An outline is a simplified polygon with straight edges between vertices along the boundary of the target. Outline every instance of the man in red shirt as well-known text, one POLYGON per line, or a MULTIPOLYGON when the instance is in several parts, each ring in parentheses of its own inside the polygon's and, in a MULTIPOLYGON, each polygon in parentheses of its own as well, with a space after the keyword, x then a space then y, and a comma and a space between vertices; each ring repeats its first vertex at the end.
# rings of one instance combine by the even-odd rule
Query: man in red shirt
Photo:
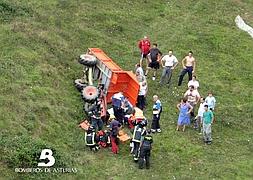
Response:
POLYGON ((148 67, 149 62, 147 56, 148 55, 150 51, 150 47, 151 45, 150 41, 147 36, 143 36, 145 37, 143 39, 139 41, 138 46, 141 52, 140 66, 142 67, 142 62, 145 57, 146 59, 146 64, 147 62, 146 66, 148 67))

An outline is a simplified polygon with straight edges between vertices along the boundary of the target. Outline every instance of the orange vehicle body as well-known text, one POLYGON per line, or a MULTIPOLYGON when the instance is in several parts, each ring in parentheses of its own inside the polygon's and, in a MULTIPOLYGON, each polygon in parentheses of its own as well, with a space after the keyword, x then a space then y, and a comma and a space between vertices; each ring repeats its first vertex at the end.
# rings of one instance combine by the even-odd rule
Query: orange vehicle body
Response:
POLYGON ((88 50, 91 55, 95 56, 98 60, 98 64, 96 68, 97 68, 101 71, 103 75, 101 76, 100 77, 99 81, 105 82, 105 87, 106 99, 107 103, 111 103, 111 98, 114 94, 119 92, 123 92, 124 96, 128 98, 128 99, 134 107, 136 103, 139 90, 139 84, 136 78, 134 73, 131 71, 125 71, 121 69, 118 65, 99 48, 89 48, 88 50), (104 80, 102 81, 102 80, 104 76, 104 80))

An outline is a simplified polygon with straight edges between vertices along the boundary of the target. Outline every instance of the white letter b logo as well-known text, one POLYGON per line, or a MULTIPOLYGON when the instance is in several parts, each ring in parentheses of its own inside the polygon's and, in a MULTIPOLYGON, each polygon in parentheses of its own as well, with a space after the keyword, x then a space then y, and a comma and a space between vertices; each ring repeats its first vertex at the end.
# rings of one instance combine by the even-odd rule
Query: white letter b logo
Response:
POLYGON ((38 163, 38 166, 43 167, 49 167, 54 165, 55 161, 55 159, 52 155, 53 153, 51 149, 43 149, 41 153, 40 158, 42 160, 48 159, 49 161, 46 163, 42 162, 38 163))

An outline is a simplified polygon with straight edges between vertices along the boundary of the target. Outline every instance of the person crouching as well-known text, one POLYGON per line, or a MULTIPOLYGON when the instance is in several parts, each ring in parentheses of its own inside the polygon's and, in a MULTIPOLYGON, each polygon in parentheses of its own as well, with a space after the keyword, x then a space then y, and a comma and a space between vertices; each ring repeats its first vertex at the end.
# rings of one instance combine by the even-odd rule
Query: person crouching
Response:
POLYGON ((99 147, 96 140, 96 135, 95 128, 92 126, 91 125, 85 133, 85 140, 86 146, 88 146, 89 147, 91 151, 98 151, 99 147))

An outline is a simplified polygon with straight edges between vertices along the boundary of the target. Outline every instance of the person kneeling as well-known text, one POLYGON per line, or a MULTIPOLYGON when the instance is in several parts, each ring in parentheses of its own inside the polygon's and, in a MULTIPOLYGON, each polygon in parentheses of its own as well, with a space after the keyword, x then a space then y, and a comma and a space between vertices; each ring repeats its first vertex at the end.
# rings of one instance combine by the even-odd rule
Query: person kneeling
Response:
POLYGON ((96 140, 96 135, 95 128, 92 126, 91 125, 85 133, 85 140, 86 146, 88 146, 89 147, 91 151, 98 151, 99 147, 96 140))

